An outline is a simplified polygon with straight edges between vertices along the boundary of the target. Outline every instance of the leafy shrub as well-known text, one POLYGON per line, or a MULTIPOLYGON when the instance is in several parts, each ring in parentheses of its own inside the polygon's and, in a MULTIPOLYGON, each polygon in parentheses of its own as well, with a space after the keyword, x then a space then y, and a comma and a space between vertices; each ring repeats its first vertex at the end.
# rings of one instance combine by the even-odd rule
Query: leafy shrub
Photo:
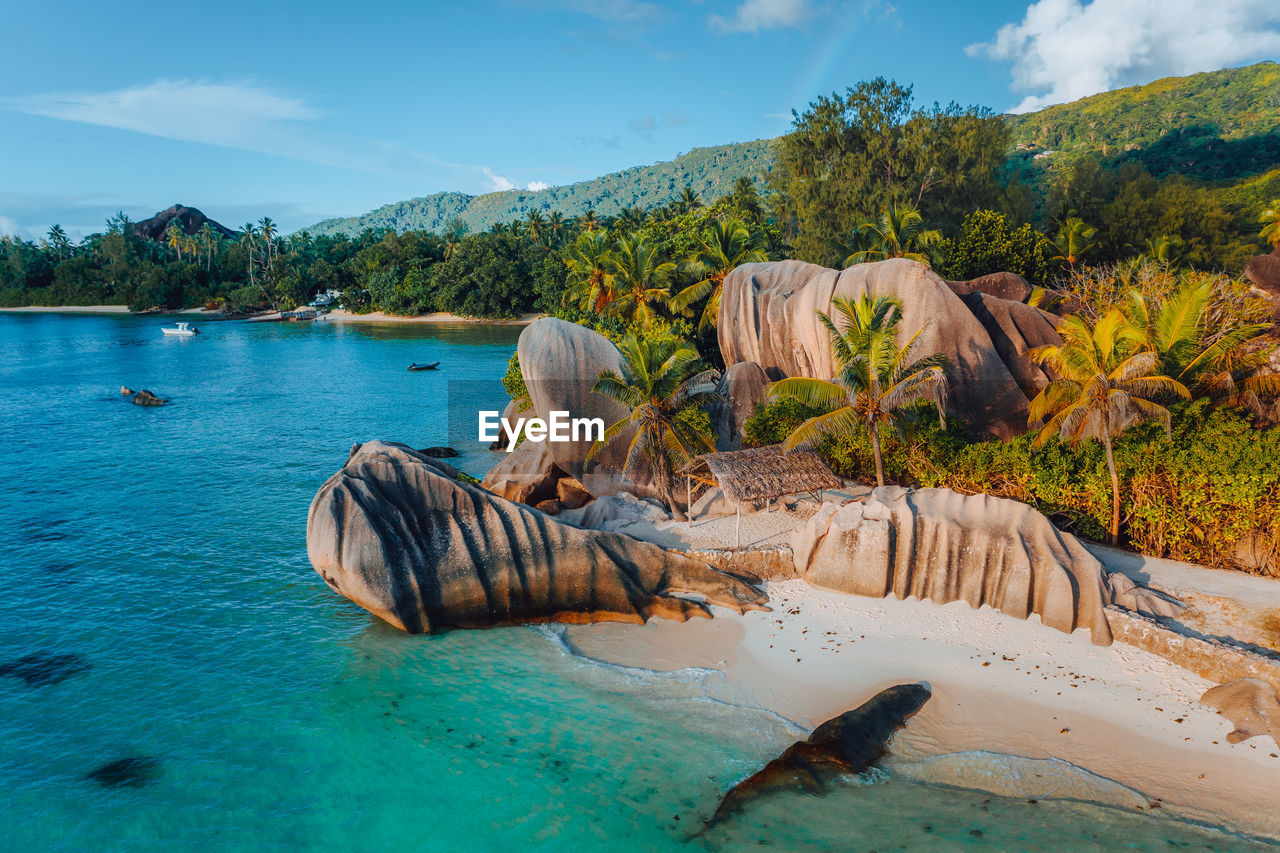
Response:
POLYGON ((524 411, 531 406, 528 390, 522 375, 517 352, 513 352, 508 361, 507 369, 501 381, 510 399, 517 403, 517 411, 524 411))

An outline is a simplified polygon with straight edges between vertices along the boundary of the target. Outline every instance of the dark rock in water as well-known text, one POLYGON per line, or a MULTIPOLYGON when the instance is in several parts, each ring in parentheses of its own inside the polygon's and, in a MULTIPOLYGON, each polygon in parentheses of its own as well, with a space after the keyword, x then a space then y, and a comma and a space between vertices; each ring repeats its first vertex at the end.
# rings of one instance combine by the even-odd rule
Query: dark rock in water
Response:
POLYGON ((131 396, 136 393, 134 390, 130 389, 126 386, 122 385, 120 389, 120 394, 123 396, 131 396))
POLYGON ((164 406, 168 401, 157 397, 149 390, 143 389, 133 396, 132 400, 133 404, 143 406, 164 406))
POLYGON ((345 467, 322 486, 311 504, 306 542, 311 563, 333 589, 391 624, 413 633, 527 622, 645 621, 653 615, 678 620, 710 615, 708 605, 724 606, 738 612, 763 608, 768 598, 747 584, 680 553, 618 534, 577 529, 524 505, 513 503, 459 480, 451 467, 402 445, 374 441, 355 447, 345 467))
POLYGON ((150 757, 128 757, 105 764, 86 774, 86 779, 97 782, 105 787, 127 787, 140 788, 152 781, 159 775, 160 761, 150 757))
POLYGON ((434 458, 453 458, 459 455, 455 449, 447 446, 434 446, 421 449, 418 452, 426 456, 434 458))
POLYGON ((753 800, 777 791, 797 790, 816 795, 824 792, 830 782, 841 776, 865 772, 886 753, 889 738, 931 698, 931 690, 923 683, 897 685, 883 691, 856 709, 845 713, 818 726, 806 740, 795 743, 761 770, 737 785, 727 793, 704 831, 746 807, 753 800))
POLYGON ((35 687, 55 684, 88 670, 91 666, 81 654, 56 654, 44 652, 26 655, 16 660, 0 664, 0 676, 11 676, 22 679, 29 686, 35 687))

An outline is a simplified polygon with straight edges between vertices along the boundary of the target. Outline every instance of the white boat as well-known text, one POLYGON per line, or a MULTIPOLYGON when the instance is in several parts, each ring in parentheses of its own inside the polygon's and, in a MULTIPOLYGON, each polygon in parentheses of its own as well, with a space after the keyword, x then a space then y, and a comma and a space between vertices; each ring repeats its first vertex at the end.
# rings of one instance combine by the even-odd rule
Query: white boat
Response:
POLYGON ((193 336, 199 334, 198 329, 191 327, 189 323, 185 322, 178 322, 175 327, 162 327, 162 331, 164 335, 184 336, 193 336))

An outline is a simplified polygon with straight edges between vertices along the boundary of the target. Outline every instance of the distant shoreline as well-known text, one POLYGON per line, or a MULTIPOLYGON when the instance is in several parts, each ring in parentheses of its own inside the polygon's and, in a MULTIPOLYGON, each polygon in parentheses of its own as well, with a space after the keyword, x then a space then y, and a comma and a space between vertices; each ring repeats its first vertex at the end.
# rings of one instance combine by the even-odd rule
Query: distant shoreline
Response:
MULTIPOLYGON (((467 317, 446 312, 437 312, 415 316, 404 316, 375 312, 356 314, 339 309, 320 316, 325 320, 346 323, 417 323, 507 325, 527 325, 544 315, 536 313, 529 313, 513 319, 491 319, 467 317)), ((52 313, 75 314, 130 314, 128 306, 112 305, 93 306, 31 306, 0 308, 0 313, 52 313)), ((216 313, 197 308, 152 314, 146 316, 162 316, 178 314, 212 315, 216 313)))

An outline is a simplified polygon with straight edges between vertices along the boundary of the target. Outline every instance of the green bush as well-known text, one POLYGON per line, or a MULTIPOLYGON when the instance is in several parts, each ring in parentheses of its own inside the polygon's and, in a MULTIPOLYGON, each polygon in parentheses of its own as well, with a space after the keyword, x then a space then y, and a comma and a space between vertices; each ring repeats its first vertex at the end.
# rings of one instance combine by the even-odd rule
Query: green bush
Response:
MULTIPOLYGON (((1121 484, 1122 534, 1130 547, 1152 556, 1181 559, 1224 568, 1235 568, 1234 545, 1252 533, 1280 541, 1280 438, 1280 429, 1256 430, 1244 412, 1213 406, 1203 399, 1175 406, 1171 441, 1157 423, 1137 426, 1115 441, 1115 459, 1121 484)), ((1110 520, 1110 483, 1102 446, 1093 440, 1069 447, 1054 438, 1042 448, 1033 448, 1033 433, 1007 441, 974 442, 953 422, 944 430, 922 410, 919 425, 906 439, 887 429, 881 435, 887 482, 920 487, 943 487, 967 494, 984 493, 1030 503, 1062 527, 1090 539, 1103 540, 1110 520)), ((825 440, 814 448, 839 475, 865 482, 875 481, 869 438, 861 431, 825 440)), ((751 446, 775 443, 811 414, 793 400, 761 405, 743 428, 751 446)))
POLYGON ((507 369, 501 381, 510 399, 517 403, 517 411, 524 411, 532 405, 523 377, 518 358, 518 353, 513 352, 508 361, 507 369))

